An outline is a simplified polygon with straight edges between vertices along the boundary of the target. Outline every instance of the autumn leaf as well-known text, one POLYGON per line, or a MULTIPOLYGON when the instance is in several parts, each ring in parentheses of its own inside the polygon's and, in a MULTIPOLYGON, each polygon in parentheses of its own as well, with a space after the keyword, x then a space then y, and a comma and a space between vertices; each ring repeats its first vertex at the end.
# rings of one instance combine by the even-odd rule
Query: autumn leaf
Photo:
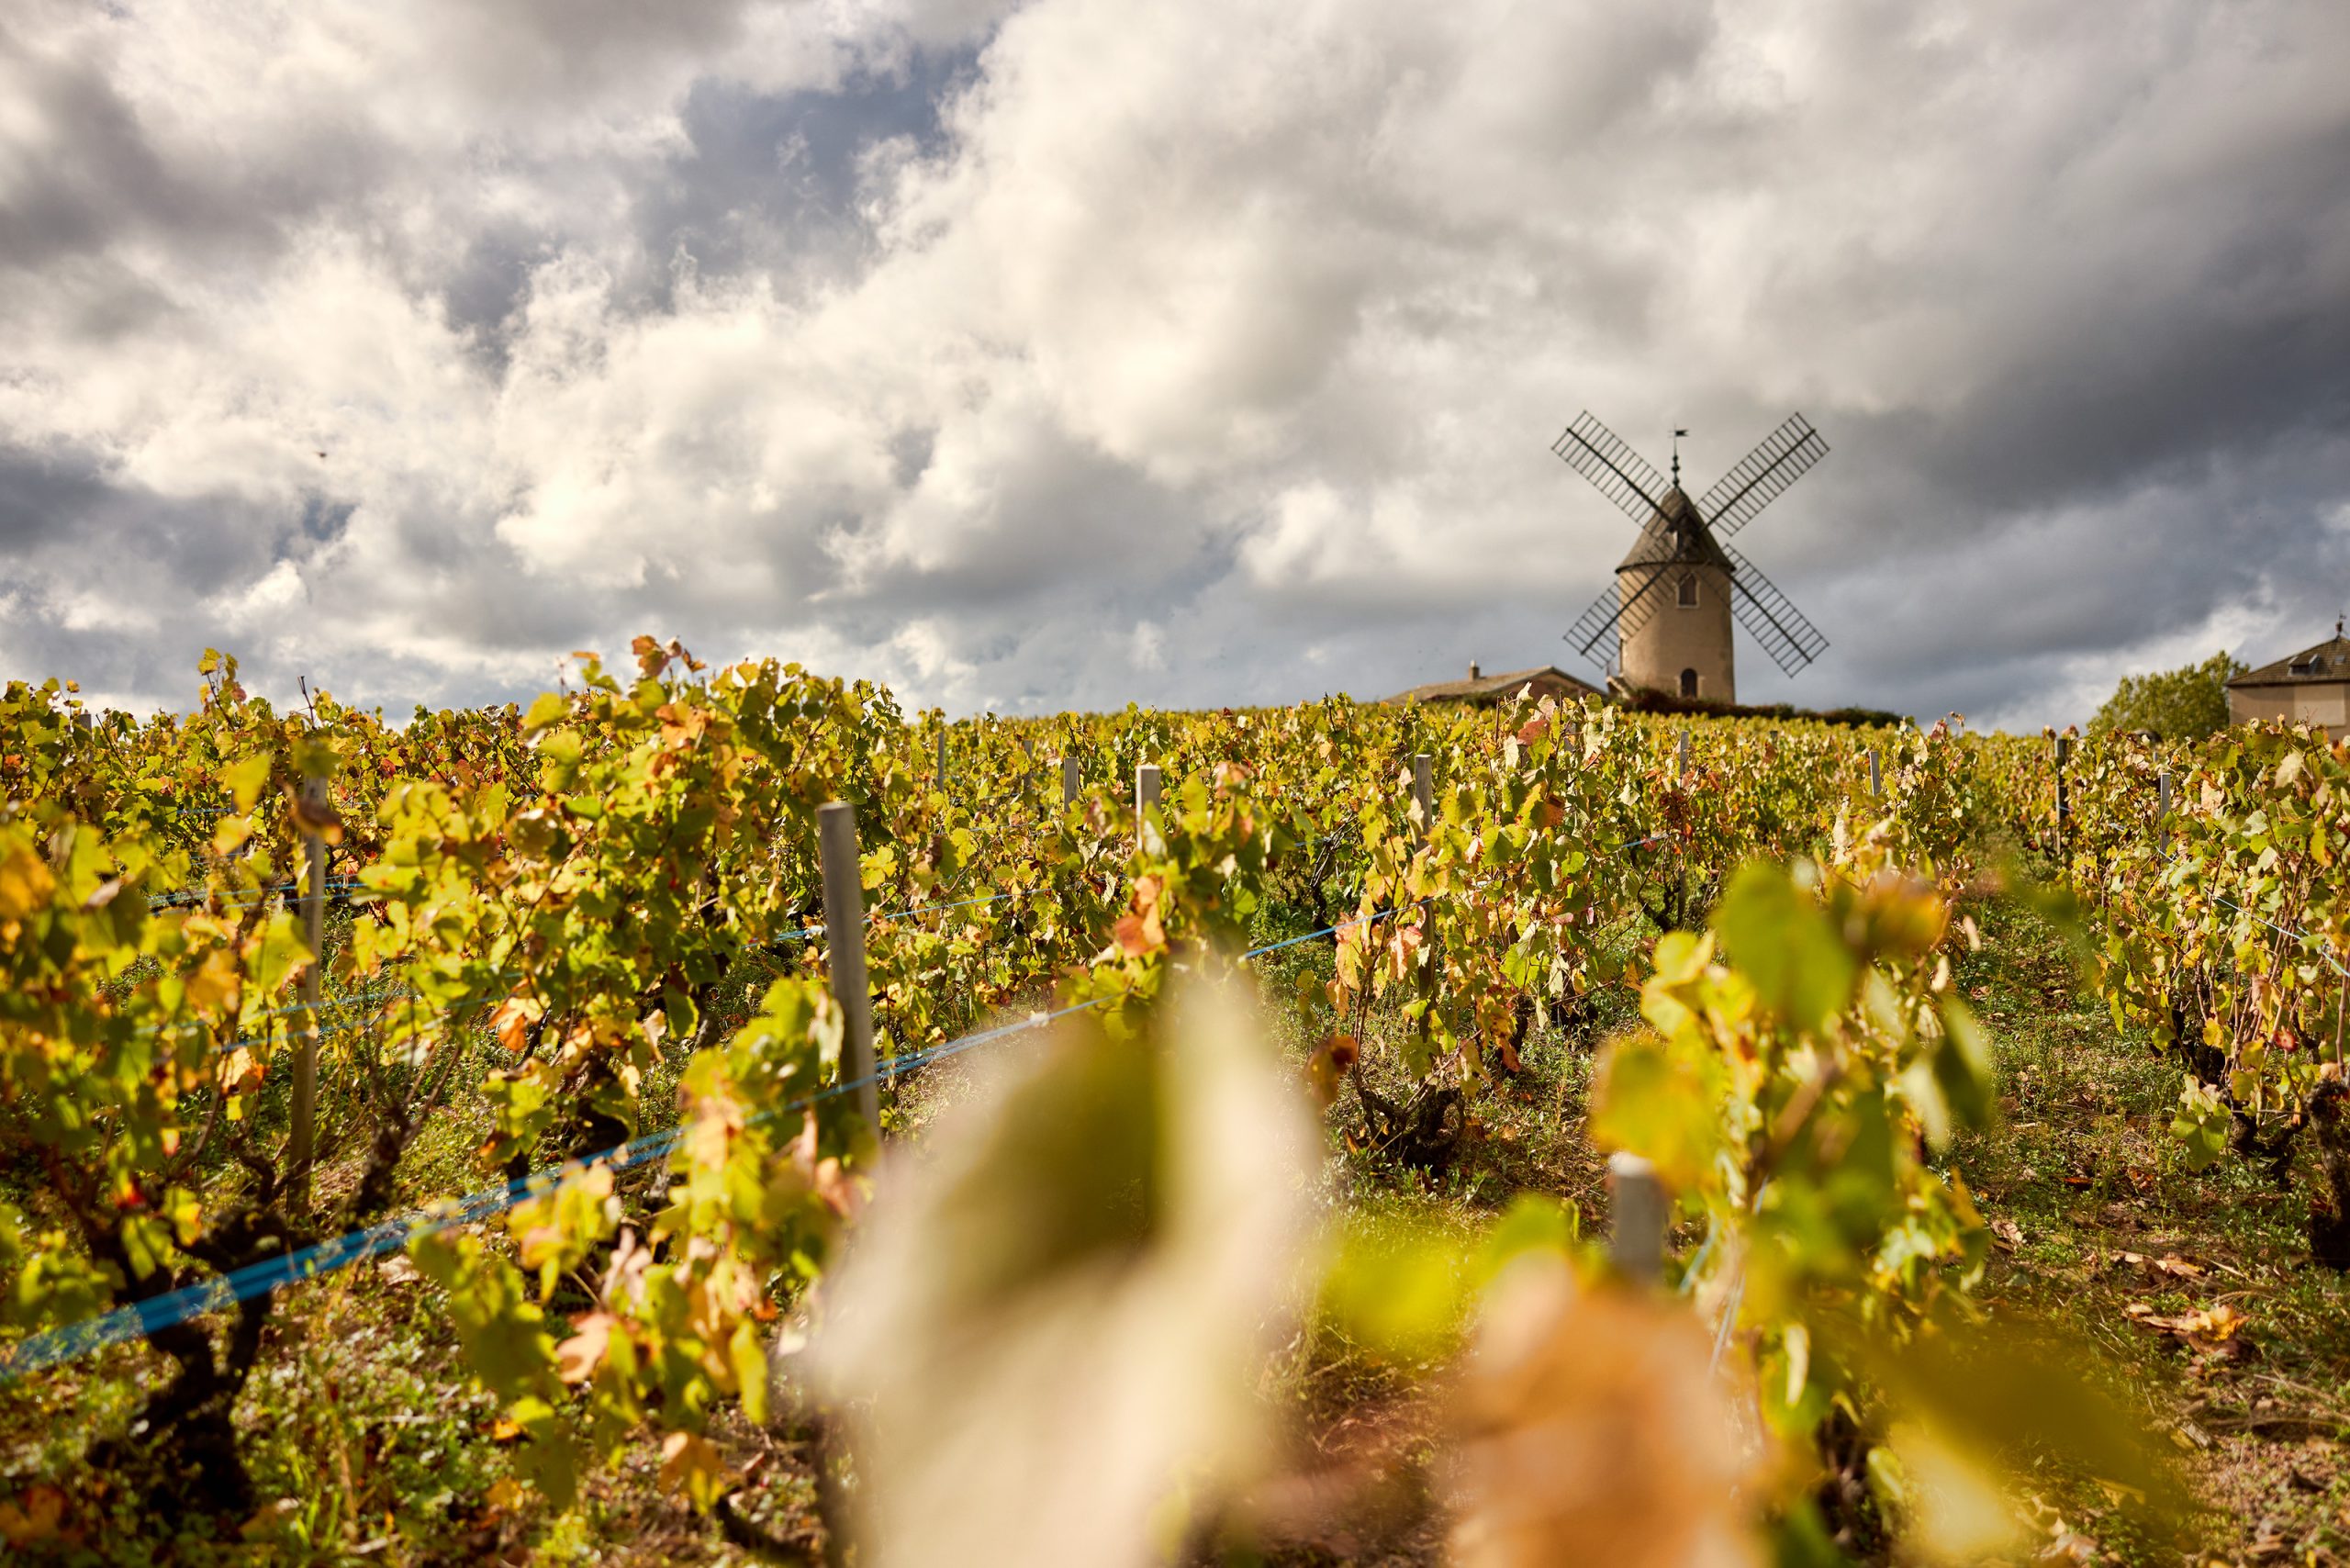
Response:
POLYGON ((260 1064, 248 1047, 241 1045, 232 1048, 220 1061, 216 1077, 217 1087, 224 1093, 249 1093, 257 1087, 262 1078, 260 1064))
POLYGON ((216 948, 207 954, 203 961, 186 977, 185 992, 189 1007, 201 1014, 217 1012, 239 991, 241 979, 233 956, 224 949, 216 948))
POLYGON ((286 791, 292 816, 297 830, 307 835, 315 835, 329 845, 339 845, 342 839, 344 823, 322 788, 316 792, 289 787, 286 791))
POLYGON ((65 1497, 61 1488, 40 1482, 7 1502, 0 1502, 0 1538, 14 1547, 26 1547, 55 1537, 63 1515, 65 1497))
POLYGON ((54 877, 39 857, 28 847, 17 847, 0 865, 0 919, 18 922, 48 903, 55 885, 54 877))
POLYGON ((1143 958, 1165 950, 1167 944, 1158 905, 1163 886, 1160 879, 1147 876, 1137 879, 1131 899, 1130 910, 1115 924, 1114 935, 1117 946, 1131 957, 1143 958))
POLYGON ((557 1374, 565 1384, 583 1383, 590 1379, 607 1353, 612 1331, 621 1320, 610 1313, 593 1312, 580 1315, 573 1320, 574 1334, 556 1348, 557 1374))
POLYGON ((717 1450, 706 1439, 694 1434, 677 1430, 664 1439, 659 1479, 665 1488, 686 1491, 699 1506, 708 1506, 722 1488, 724 1468, 717 1450))
POLYGON ((1323 1041, 1309 1059, 1307 1066, 1308 1087, 1319 1105, 1326 1110, 1336 1101, 1341 1081, 1357 1062, 1360 1053, 1357 1041, 1349 1035, 1336 1035, 1323 1041))
POLYGON ((2124 1308, 2124 1315, 2143 1327, 2174 1334, 2200 1350, 2217 1350, 2229 1347, 2249 1318, 2229 1303, 2221 1302, 2209 1308, 2174 1316, 2158 1315, 2149 1303, 2132 1303, 2124 1308))
POLYGON ((528 1047, 528 1028, 543 1014, 543 1006, 533 998, 513 997, 501 1003, 492 1015, 492 1028, 499 1042, 509 1052, 520 1054, 528 1047))
POLYGON ((1729 1568, 1761 1562, 1740 1497, 1740 1484, 1758 1465, 1743 1450, 1711 1372, 1708 1338, 1695 1317, 1667 1303, 1628 1292, 1578 1287, 1563 1261, 1523 1261, 1502 1277, 1488 1303, 1476 1348, 1455 1399, 1463 1492, 1451 1541, 1453 1560, 1474 1568, 1517 1568, 1571 1561, 1666 1568, 1700 1563, 1729 1568))

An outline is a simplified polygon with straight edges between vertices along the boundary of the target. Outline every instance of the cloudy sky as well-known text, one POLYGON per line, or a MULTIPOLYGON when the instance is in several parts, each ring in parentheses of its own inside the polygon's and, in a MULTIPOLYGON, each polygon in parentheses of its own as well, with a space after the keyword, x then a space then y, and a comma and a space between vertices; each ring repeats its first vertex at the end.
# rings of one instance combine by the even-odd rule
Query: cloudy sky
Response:
POLYGON ((205 645, 236 651, 260 689, 290 692, 297 675, 396 711, 542 689, 568 651, 674 634, 704 656, 783 655, 960 711, 1371 696, 1462 670, 1575 662, 1559 635, 1606 583, 1631 526, 1548 450, 1586 406, 1662 465, 1674 424, 1699 487, 1799 409, 1834 453, 1739 540, 1834 644, 1792 682, 1741 642, 1742 698, 1876 705, 2012 726, 2083 718, 2119 674, 2232 649, 2259 663, 2324 635, 2350 600, 2350 15, 2340 0, 2143 0, 2139 5, 1410 1, 411 0, 12 0, 0 10, 0 675, 70 677, 122 706, 186 705, 205 645))

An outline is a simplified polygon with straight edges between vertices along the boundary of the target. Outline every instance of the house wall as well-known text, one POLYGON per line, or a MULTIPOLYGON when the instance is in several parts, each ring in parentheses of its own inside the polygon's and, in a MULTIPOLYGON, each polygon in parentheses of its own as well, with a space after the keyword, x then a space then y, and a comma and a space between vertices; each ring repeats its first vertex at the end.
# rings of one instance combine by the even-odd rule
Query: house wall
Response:
POLYGON ((1697 696, 1713 701, 1736 701, 1730 575, 1716 566, 1675 564, 1619 572, 1617 581, 1620 603, 1638 594, 1651 571, 1664 573, 1667 579, 1653 591, 1660 599, 1643 625, 1622 638, 1622 677, 1627 682, 1678 696, 1681 671, 1694 667, 1699 678, 1697 696), (1679 605, 1674 586, 1683 575, 1694 575, 1698 582, 1698 602, 1694 608, 1679 605))
POLYGON ((2291 687, 2266 687, 2248 689, 2230 689, 2228 695, 2231 723, 2238 723, 2288 720, 2291 715, 2291 687))
POLYGON ((2312 723, 2326 727, 2333 734, 2350 729, 2350 682, 2310 682, 2229 690, 2230 720, 2236 723, 2267 721, 2312 723))

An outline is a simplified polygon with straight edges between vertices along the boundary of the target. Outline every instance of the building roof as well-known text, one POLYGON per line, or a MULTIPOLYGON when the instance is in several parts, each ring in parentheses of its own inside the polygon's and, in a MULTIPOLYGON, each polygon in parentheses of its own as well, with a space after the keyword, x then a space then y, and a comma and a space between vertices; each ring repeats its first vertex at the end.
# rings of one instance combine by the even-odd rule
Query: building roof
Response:
POLYGON ((2338 624, 2335 636, 2311 648, 2235 678, 2227 683, 2230 689, 2286 686, 2326 682, 2350 682, 2350 638, 2344 638, 2338 624))
POLYGON ((1472 664, 1467 679, 1436 683, 1418 687, 1382 700, 1390 703, 1440 700, 1469 701, 1494 700, 1513 696, 1528 683, 1552 689, 1563 687, 1565 695, 1576 698, 1604 698, 1606 694, 1596 688, 1556 667, 1548 666, 1488 676, 1472 664))
POLYGON ((1667 490, 1656 513, 1636 537, 1634 543, 1616 569, 1619 573, 1635 567, 1698 563, 1731 572, 1733 566, 1695 507, 1677 485, 1667 490))

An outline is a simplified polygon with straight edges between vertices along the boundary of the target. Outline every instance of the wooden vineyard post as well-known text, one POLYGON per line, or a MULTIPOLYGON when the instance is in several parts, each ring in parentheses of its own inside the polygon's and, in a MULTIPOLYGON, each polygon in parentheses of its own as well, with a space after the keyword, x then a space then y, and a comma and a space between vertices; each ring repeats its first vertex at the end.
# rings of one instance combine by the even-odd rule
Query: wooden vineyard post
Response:
POLYGON ((2055 821, 2058 856, 2065 876, 2070 879, 2070 807, 2066 774, 2073 748, 2073 738, 2066 735, 2058 735, 2054 741, 2054 791, 2055 821))
POLYGON ((1417 753, 1413 757, 1413 798, 1418 809, 1420 820, 1420 839, 1424 846, 1432 841, 1433 828, 1432 756, 1426 753, 1417 753))
POLYGON ((1654 1284, 1662 1275, 1668 1207, 1664 1188, 1651 1162, 1630 1153, 1617 1152, 1609 1157, 1608 1168, 1611 1194, 1610 1257, 1619 1273, 1639 1284, 1654 1284))
POLYGON ((948 792, 947 759, 947 735, 946 723, 942 713, 940 726, 935 738, 935 774, 937 788, 943 795, 948 792))
MULTIPOLYGON (((318 1065, 322 1001, 325 867, 327 846, 323 834, 314 827, 305 827, 306 878, 302 900, 307 942, 313 957, 304 974, 303 999, 308 1014, 304 1036, 296 1052, 293 1067, 287 1163, 289 1197, 297 1209, 307 1204, 311 1163, 314 1157, 318 1065)), ((317 821, 325 818, 328 801, 326 779, 306 778, 302 788, 308 814, 317 821)))
POLYGON ((1062 801, 1065 807, 1075 802, 1078 798, 1080 788, 1080 768, 1076 758, 1063 757, 1059 764, 1062 791, 1062 801))
POLYGON ((1142 763, 1137 766, 1136 779, 1135 808, 1138 830, 1143 818, 1159 802, 1161 795, 1161 770, 1157 764, 1142 763))
POLYGON ((2164 767, 2157 772, 2158 846, 2161 853, 2166 859, 2168 852, 2169 834, 2168 819, 2171 810, 2172 790, 2170 771, 2164 767))
POLYGON ((1866 753, 1868 766, 1870 795, 1874 798, 1881 798, 1883 793, 1879 756, 1877 749, 1871 746, 1866 753))
POLYGON ((863 940, 865 922, 858 844, 853 805, 834 801, 819 807, 820 854, 829 968, 834 996, 843 1008, 846 1047, 845 1073, 856 1085, 859 1108, 878 1143, 881 1128, 872 1037, 871 1008, 863 940))
POLYGON ((1685 786, 1690 771, 1691 740, 1690 732, 1684 729, 1680 734, 1678 745, 1677 781, 1685 786))

